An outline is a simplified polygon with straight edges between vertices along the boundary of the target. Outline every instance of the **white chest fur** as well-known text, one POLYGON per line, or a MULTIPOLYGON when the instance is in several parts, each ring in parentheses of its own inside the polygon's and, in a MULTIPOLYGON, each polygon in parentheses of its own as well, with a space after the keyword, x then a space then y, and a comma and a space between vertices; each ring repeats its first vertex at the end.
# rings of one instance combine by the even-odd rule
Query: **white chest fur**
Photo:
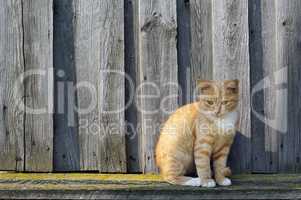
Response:
POLYGON ((235 125, 238 119, 238 113, 235 109, 235 111, 233 111, 227 114, 221 118, 218 118, 214 119, 214 123, 216 126, 218 128, 224 131, 228 131, 232 129, 235 129, 235 125))

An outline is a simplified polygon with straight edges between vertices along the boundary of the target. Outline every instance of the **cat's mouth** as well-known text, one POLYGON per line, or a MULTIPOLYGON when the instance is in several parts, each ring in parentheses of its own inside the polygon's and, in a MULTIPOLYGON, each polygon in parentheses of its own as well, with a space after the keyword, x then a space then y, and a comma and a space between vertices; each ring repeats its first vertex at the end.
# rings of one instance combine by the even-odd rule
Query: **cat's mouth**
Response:
POLYGON ((218 118, 223 118, 225 115, 225 113, 218 113, 214 115, 218 118))
POLYGON ((224 115, 222 114, 217 115, 217 114, 212 112, 208 112, 204 111, 206 112, 202 112, 203 115, 211 121, 212 121, 223 118, 224 115))
POLYGON ((223 120, 225 118, 227 118, 227 113, 218 113, 206 112, 207 113, 203 113, 210 121, 223 120))

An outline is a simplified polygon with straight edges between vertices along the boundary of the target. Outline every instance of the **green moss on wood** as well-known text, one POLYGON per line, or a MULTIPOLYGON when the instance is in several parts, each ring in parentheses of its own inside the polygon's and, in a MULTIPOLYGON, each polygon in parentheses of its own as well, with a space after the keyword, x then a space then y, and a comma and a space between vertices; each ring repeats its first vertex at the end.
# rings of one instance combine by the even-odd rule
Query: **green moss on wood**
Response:
POLYGON ((152 174, 143 174, 145 175, 139 174, 109 174, 87 173, 21 173, 7 172, 4 172, 0 173, 0 179, 5 179, 26 180, 101 180, 106 181, 104 180, 111 181, 146 181, 159 182, 163 182, 162 178, 158 175, 152 174))
POLYGON ((203 191, 207 193, 226 192, 232 191, 230 192, 267 191, 271 192, 274 191, 301 191, 301 176, 296 174, 287 175, 289 174, 282 175, 280 174, 274 175, 253 175, 249 174, 237 175, 232 176, 233 185, 229 187, 205 188, 198 187, 176 186, 165 183, 159 175, 149 174, 144 175, 132 174, 103 174, 71 173, 67 174, 59 173, 50 174, 44 173, 14 173, 8 172, 6 173, 0 173, 0 191, 11 190, 58 190, 62 191, 67 190, 83 190, 88 191, 92 190, 129 191, 136 191, 181 192, 194 192, 203 191))

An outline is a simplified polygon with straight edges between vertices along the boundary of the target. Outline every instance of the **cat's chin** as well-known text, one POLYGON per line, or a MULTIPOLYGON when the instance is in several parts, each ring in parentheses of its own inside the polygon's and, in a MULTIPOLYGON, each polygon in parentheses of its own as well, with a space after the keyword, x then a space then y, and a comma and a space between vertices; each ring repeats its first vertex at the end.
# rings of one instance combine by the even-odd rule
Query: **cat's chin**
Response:
POLYGON ((203 111, 202 113, 201 111, 201 114, 210 120, 213 121, 222 117, 218 117, 215 113, 203 111))
POLYGON ((204 111, 200 112, 201 114, 210 120, 213 121, 221 119, 223 119, 229 115, 234 114, 232 113, 238 112, 234 109, 233 111, 228 112, 221 115, 216 115, 215 113, 207 111, 204 111))

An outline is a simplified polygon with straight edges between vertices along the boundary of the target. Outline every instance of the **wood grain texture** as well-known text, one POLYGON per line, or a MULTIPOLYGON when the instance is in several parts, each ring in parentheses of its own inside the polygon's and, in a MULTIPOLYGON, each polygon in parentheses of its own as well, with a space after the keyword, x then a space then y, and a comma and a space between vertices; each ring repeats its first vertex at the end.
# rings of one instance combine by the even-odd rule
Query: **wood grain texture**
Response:
POLYGON ((196 86, 197 80, 201 79, 210 80, 213 78, 213 65, 212 44, 213 46, 212 39, 213 35, 212 30, 212 0, 191 0, 190 3, 191 14, 190 18, 191 22, 191 64, 190 77, 191 81, 190 86, 191 100, 193 101, 197 100, 197 95, 196 86))
POLYGON ((277 71, 276 60, 276 18, 275 1, 271 0, 261 1, 257 0, 249 1, 250 31, 250 55, 251 77, 251 91, 255 93, 251 96, 253 109, 252 116, 252 171, 267 173, 277 172, 278 168, 278 141, 279 133, 269 125, 268 119, 275 119, 275 109, 277 105, 283 106, 280 104, 276 104, 276 89, 274 73, 277 71), (260 118, 262 117, 266 117, 266 119, 260 118))
POLYGON ((212 1, 212 12, 213 56, 213 79, 240 79, 240 104, 239 108, 240 114, 239 129, 232 147, 232 152, 230 156, 231 166, 233 171, 238 172, 242 171, 246 172, 250 171, 251 163, 251 154, 250 109, 250 76, 249 53, 248 9, 248 0, 224 0, 220 1, 212 1))
POLYGON ((58 171, 67 171, 136 172, 157 172, 154 160, 154 149, 161 125, 178 106, 195 100, 195 85, 197 79, 239 79, 241 87, 240 126, 230 157, 229 163, 234 172, 274 173, 279 172, 301 172, 301 138, 300 134, 301 76, 301 0, 222 0, 218 1, 202 0, 0 0, 0 170, 48 172, 53 170, 58 171), (31 72, 42 73, 30 76, 23 82, 16 81, 23 72, 31 72), (95 103, 91 112, 77 114, 75 106, 83 110, 90 106, 94 99, 95 103), (30 114, 30 108, 45 108, 41 114, 30 114), (53 98, 55 103, 55 113, 53 118, 53 98), (23 102, 27 106, 26 110, 21 110, 23 102), (130 80, 125 78, 123 72, 128 73, 130 80), (55 70, 55 83, 53 79, 53 66, 55 70), (178 83, 181 87, 181 92, 177 89, 178 83), (130 104, 124 111, 125 104, 130 104))
POLYGON ((15 0, 2 0, 0 3, 0 27, 1 25, 0 34, 0 70, 0 170, 13 170, 22 171, 24 167, 24 111, 20 109, 19 104, 23 104, 24 89, 23 85, 17 81, 18 77, 24 72, 23 39, 22 12, 22 6, 21 1, 15 0))
POLYGON ((139 73, 141 84, 137 89, 137 93, 139 101, 139 111, 141 115, 140 121, 142 134, 140 144, 140 150, 142 155, 141 162, 141 168, 143 172, 153 172, 157 171, 155 164, 154 150, 158 135, 160 131, 160 126, 167 118, 178 106, 178 84, 177 45, 176 37, 177 31, 176 0, 147 0, 139 2, 139 73))
POLYGON ((282 87, 278 87, 278 90, 287 89, 287 93, 283 93, 283 97, 279 96, 277 99, 277 103, 283 107, 275 108, 275 116, 278 116, 279 123, 287 122, 287 132, 281 133, 281 138, 279 143, 280 147, 279 158, 279 170, 287 172, 300 171, 300 144, 301 140, 300 135, 300 78, 301 70, 300 72, 301 59, 300 55, 301 51, 301 40, 300 36, 301 32, 301 2, 297 0, 291 0, 287 1, 281 0, 276 2, 276 8, 277 14, 276 18, 277 52, 277 67, 280 69, 285 69, 285 73, 280 73, 276 80, 278 84, 287 84, 282 87), (286 112, 285 106, 289 106, 286 112), (282 83, 281 80, 285 80, 282 83))
POLYGON ((100 1, 88 0, 75 0, 75 13, 76 17, 75 24, 75 55, 76 79, 78 84, 77 96, 78 106, 81 110, 78 117, 79 121, 80 164, 81 170, 96 170, 104 172, 126 172, 126 163, 124 121, 124 75, 124 10, 124 4, 123 0, 104 0, 100 1), (87 112, 83 112, 89 108, 92 108, 87 112))
POLYGON ((25 153, 26 157, 25 162, 25 171, 41 171, 45 172, 52 171, 53 147, 53 64, 53 13, 52 0, 43 0, 39 1, 31 0, 23 1, 23 14, 24 36, 24 50, 25 70, 29 76, 24 80, 25 94, 26 115, 25 118, 25 153), (32 114, 28 109, 42 109, 40 114, 32 114), (31 71, 38 75, 30 75, 31 71))
POLYGON ((74 107, 76 105, 75 96, 74 85, 76 81, 75 79, 74 42, 74 9, 73 0, 54 0, 54 55, 55 81, 55 89, 54 98, 55 102, 54 129, 54 155, 53 162, 55 171, 80 171, 79 155, 80 157, 79 148, 79 144, 77 126, 76 113, 74 107))

